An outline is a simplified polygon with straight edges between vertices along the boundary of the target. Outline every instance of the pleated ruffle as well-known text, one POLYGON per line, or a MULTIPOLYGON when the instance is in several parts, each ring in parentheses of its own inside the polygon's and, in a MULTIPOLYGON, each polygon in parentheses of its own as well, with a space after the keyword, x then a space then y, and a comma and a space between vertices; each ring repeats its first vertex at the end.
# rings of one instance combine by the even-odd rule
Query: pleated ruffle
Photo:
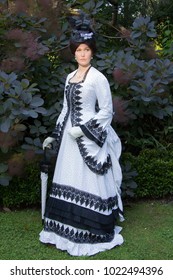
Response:
POLYGON ((82 229, 89 230, 91 233, 99 235, 109 234, 113 232, 115 225, 115 223, 119 215, 119 210, 118 208, 111 211, 110 210, 110 214, 105 215, 105 214, 97 212, 91 209, 83 207, 80 206, 67 201, 62 200, 52 197, 51 196, 48 200, 46 210, 45 217, 54 221, 60 222, 68 225, 82 229))
MULTIPOLYGON (((87 242, 83 243, 78 243, 70 240, 65 237, 58 235, 54 232, 47 231, 43 230, 40 234, 40 241, 43 243, 55 245, 57 249, 64 250, 62 251, 67 251, 70 255, 75 256, 90 256, 106 250, 109 250, 113 248, 122 244, 123 242, 123 238, 121 234, 120 235, 121 227, 116 226, 114 230, 113 237, 111 241, 110 242, 92 243, 89 240, 88 244, 87 242)), ((85 240, 86 242, 86 237, 85 240)))

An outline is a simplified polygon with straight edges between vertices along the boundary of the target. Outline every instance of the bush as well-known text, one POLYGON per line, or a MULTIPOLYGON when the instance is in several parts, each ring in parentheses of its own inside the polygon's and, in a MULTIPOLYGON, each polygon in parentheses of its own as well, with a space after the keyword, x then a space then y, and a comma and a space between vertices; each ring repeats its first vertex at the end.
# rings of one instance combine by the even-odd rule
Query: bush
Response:
POLYGON ((173 195, 173 151, 167 150, 146 149, 141 152, 137 157, 129 155, 129 159, 134 169, 136 169, 138 175, 135 178, 138 187, 134 190, 136 198, 163 198, 168 196, 173 195))
MULTIPOLYGON (((0 23, 2 31, 0 35, 1 41, 0 70, 0 98, 3 104, 0 108, 0 147, 3 152, 15 153, 15 148, 20 149, 31 150, 37 153, 41 153, 43 139, 52 132, 58 115, 61 110, 65 78, 76 66, 69 51, 68 44, 71 29, 70 20, 74 20, 76 13, 71 17, 73 13, 69 15, 69 5, 63 1, 56 1, 59 5, 48 5, 47 10, 44 6, 53 1, 36 1, 35 5, 28 4, 32 9, 27 9, 29 14, 19 11, 11 12, 7 9, 1 13, 0 23)), ((82 6, 85 12, 91 15, 96 23, 94 27, 98 36, 98 52, 92 63, 108 77, 112 89, 115 115, 113 124, 124 145, 124 149, 136 155, 144 148, 158 147, 172 143, 173 129, 172 125, 173 107, 172 88, 173 80, 173 65, 169 56, 165 52, 163 57, 155 52, 155 45, 157 36, 154 24, 149 17, 136 19, 131 27, 125 33, 113 28, 103 16, 105 7, 104 1, 84 1, 82 6), (122 38, 117 41, 117 36, 122 38)), ((11 182, 9 175, 13 176, 15 170, 9 171, 5 162, 0 167, 0 184, 4 186, 4 189, 0 186, 1 202, 6 205, 12 205, 29 204, 37 202, 38 195, 35 189, 41 180, 38 178, 39 170, 33 170, 34 176, 28 169, 27 182, 22 178, 15 177, 11 182), (10 189, 5 186, 10 182, 10 189)), ((143 186, 143 164, 146 165, 146 172, 154 176, 151 165, 154 160, 149 163, 140 157, 134 158, 133 166, 128 160, 122 164, 123 176, 123 183, 122 188, 124 196, 133 196, 134 191, 138 196, 151 196, 152 186, 150 191, 143 186), (141 169, 137 178, 138 187, 136 190, 136 170, 141 169), (135 165, 139 160, 139 166, 135 165)), ((165 163, 165 158, 163 162, 156 162, 157 169, 165 163)), ((11 165, 17 159, 11 158, 11 165)), ((164 195, 164 191, 160 195, 156 193, 157 197, 164 195)), ((152 178, 149 185, 153 185, 152 178)))
MULTIPOLYGON (((7 155, 4 158, 7 163, 9 172, 12 177, 8 185, 0 185, 0 206, 14 208, 18 208, 36 206, 40 206, 41 202, 41 180, 40 176, 41 172, 40 164, 44 157, 40 155, 35 156, 31 151, 26 153, 19 152, 11 157, 7 155)), ((56 158, 55 155, 50 152, 47 156, 46 160, 50 162, 49 170, 48 175, 48 192, 51 185, 55 163, 56 158)))
POLYGON ((24 174, 22 177, 18 176, 13 176, 13 178, 10 182, 9 186, 3 187, 5 186, 0 186, 0 195, 1 199, 0 204, 1 202, 3 206, 8 207, 18 207, 36 205, 40 203, 40 188, 41 190, 40 184, 41 186, 40 179, 40 171, 39 164, 38 162, 34 162, 34 163, 26 165, 24 174))

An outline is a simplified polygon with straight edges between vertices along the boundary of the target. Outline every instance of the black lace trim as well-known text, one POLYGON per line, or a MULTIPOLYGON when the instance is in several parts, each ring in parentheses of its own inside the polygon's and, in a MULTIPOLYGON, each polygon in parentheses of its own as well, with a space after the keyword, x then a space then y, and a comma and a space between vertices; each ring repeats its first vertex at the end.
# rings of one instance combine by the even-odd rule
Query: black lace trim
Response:
POLYGON ((57 142, 57 148, 56 146, 57 150, 58 150, 60 146, 63 134, 65 126, 69 116, 70 112, 70 103, 68 91, 68 85, 65 90, 65 94, 67 101, 67 105, 68 109, 66 114, 62 123, 57 123, 57 124, 54 130, 51 135, 51 137, 55 138, 57 142))
POLYGON ((71 118, 72 126, 79 126, 82 120, 81 118, 82 114, 81 112, 82 110, 82 106, 81 108, 82 103, 81 101, 82 97, 80 95, 81 93, 80 88, 82 88, 82 85, 78 84, 71 84, 70 88, 71 90, 71 94, 69 94, 69 95, 71 99, 71 118))
POLYGON ((95 142, 98 146, 102 147, 106 139, 107 135, 107 134, 106 130, 103 130, 103 127, 101 127, 97 120, 92 119, 86 123, 84 124, 86 125, 82 125, 81 128, 84 133, 87 137, 95 142))
POLYGON ((55 128, 51 135, 51 137, 55 138, 56 140, 56 150, 59 150, 60 145, 62 138, 64 128, 66 120, 64 118, 64 122, 62 124, 58 123, 55 128))
POLYGON ((71 202, 80 203, 80 205, 91 208, 94 207, 95 210, 104 211, 106 211, 114 208, 118 203, 117 196, 111 197, 110 197, 107 199, 102 199, 102 198, 98 196, 75 188, 70 186, 53 183, 52 185, 51 192, 50 194, 54 196, 59 197, 59 199, 62 195, 64 199, 67 199, 71 201, 71 202))
POLYGON ((45 231, 52 232, 56 233, 57 235, 67 239, 75 243, 87 243, 94 244, 99 243, 110 242, 113 240, 114 236, 114 231, 111 233, 103 235, 99 235, 93 234, 87 231, 83 231, 77 230, 56 222, 51 220, 50 221, 46 220, 45 219, 44 229, 45 231))
POLYGON ((87 230, 92 233, 95 234, 99 235, 103 234, 110 233, 112 232, 115 226, 115 224, 119 216, 119 208, 111 210, 109 214, 106 213, 106 214, 99 212, 94 211, 93 209, 89 209, 66 200, 59 199, 51 196, 48 200, 46 206, 46 208, 45 217, 51 220, 65 224, 76 228, 82 230, 87 230))
POLYGON ((112 165, 112 163, 110 155, 108 153, 107 159, 104 163, 98 162, 95 158, 90 155, 89 154, 86 147, 85 146, 84 140, 81 138, 77 138, 79 139, 76 139, 80 152, 85 162, 91 171, 97 174, 102 175, 106 174, 108 171, 108 170, 112 165))
POLYGON ((81 97, 80 96, 81 91, 79 90, 82 86, 79 84, 69 84, 71 85, 67 85, 65 89, 65 94, 67 102, 67 107, 68 109, 64 119, 62 123, 58 123, 55 128, 51 135, 51 137, 55 138, 57 142, 57 148, 58 150, 62 139, 62 138, 65 126, 69 116, 71 110, 71 117, 72 125, 79 125, 80 121, 81 123, 81 118, 79 118, 83 115, 79 112, 83 109, 79 106, 83 103, 80 102, 81 97))

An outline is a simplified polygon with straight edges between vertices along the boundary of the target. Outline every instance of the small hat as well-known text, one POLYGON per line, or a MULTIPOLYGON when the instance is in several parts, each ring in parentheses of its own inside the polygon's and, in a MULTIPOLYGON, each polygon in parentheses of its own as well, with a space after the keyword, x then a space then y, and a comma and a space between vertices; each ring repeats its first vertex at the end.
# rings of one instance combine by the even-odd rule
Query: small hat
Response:
POLYGON ((71 40, 75 42, 80 43, 90 40, 94 39, 94 35, 95 35, 93 28, 91 26, 91 21, 86 14, 80 11, 79 14, 79 18, 77 19, 73 19, 73 29, 71 35, 71 40))

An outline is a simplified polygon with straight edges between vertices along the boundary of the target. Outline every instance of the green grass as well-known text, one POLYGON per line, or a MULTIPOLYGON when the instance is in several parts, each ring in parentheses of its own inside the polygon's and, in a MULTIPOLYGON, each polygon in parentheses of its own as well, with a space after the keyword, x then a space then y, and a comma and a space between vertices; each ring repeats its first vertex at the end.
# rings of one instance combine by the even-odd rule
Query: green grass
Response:
POLYGON ((173 203, 168 203, 164 201, 140 201, 131 203, 125 207, 125 221, 121 224, 123 228, 122 234, 125 240, 123 245, 108 251, 103 252, 91 257, 73 257, 64 252, 59 251, 53 246, 42 245, 39 241, 38 236, 42 228, 40 215, 40 211, 32 209, 8 212, 0 212, 0 260, 55 260, 59 259, 64 260, 72 260, 76 259, 89 260, 151 260, 173 260, 173 203))

